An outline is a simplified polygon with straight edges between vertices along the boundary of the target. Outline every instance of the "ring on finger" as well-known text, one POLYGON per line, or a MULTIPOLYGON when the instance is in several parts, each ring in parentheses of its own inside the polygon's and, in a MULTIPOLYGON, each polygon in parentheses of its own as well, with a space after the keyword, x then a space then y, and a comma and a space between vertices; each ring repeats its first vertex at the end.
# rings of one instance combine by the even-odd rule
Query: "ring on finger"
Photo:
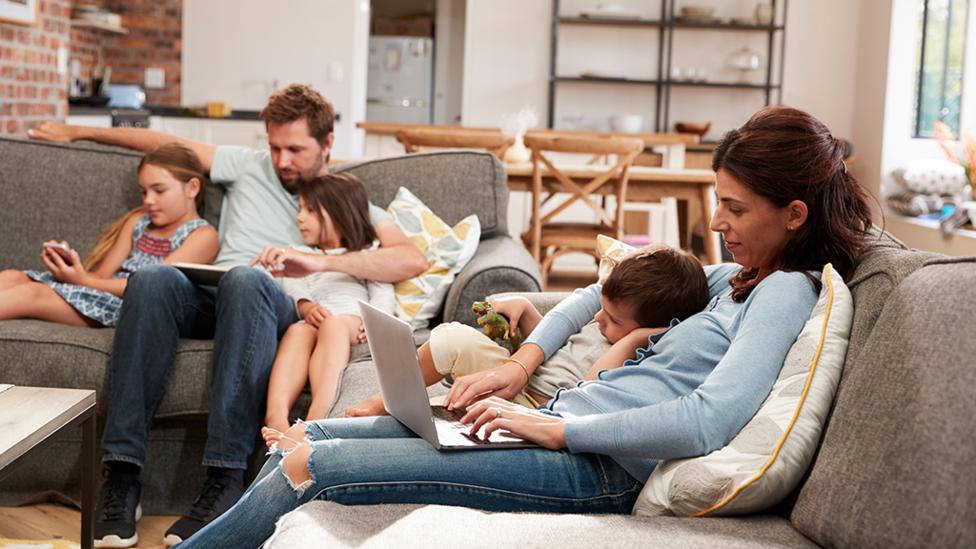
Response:
POLYGON ((495 408, 495 418, 497 419, 502 417, 503 413, 501 409, 499 408, 495 408))

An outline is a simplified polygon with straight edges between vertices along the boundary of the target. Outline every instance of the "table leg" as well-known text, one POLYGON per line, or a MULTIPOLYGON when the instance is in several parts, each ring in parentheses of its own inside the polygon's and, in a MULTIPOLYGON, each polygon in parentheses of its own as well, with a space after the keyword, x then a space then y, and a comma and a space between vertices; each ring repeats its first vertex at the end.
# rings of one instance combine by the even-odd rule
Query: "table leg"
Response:
POLYGON ((94 410, 90 410, 88 418, 81 425, 82 430, 81 491, 81 504, 82 508, 81 515, 81 548, 86 549, 91 549, 93 545, 93 537, 95 494, 96 421, 94 410))

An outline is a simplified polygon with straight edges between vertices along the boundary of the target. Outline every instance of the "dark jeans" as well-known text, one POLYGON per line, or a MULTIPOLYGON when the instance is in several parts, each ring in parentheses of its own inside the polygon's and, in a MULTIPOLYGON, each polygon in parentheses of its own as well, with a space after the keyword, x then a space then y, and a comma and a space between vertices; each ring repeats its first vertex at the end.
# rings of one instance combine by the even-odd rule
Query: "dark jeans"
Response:
POLYGON ((103 437, 104 461, 120 461, 143 465, 146 459, 146 443, 153 416, 165 393, 179 338, 214 338, 213 366, 207 441, 203 461, 203 465, 244 469, 261 424, 270 370, 276 353, 278 340, 290 324, 297 320, 293 302, 273 279, 257 269, 246 267, 234 268, 223 276, 217 288, 196 285, 177 269, 167 265, 145 267, 131 276, 126 289, 109 364, 107 393, 108 411, 103 437))

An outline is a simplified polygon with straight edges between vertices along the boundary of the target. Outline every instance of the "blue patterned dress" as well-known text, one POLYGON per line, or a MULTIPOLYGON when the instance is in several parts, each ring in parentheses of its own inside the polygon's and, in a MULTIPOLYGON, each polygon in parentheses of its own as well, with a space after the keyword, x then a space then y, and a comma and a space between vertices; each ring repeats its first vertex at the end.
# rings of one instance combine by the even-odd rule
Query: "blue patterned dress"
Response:
MULTIPOLYGON (((210 225, 204 219, 192 220, 179 227, 170 239, 162 239, 148 235, 145 231, 151 220, 147 214, 138 220, 133 230, 132 251, 113 278, 118 279, 126 279, 134 272, 146 266, 160 263, 171 253, 180 247, 189 235, 196 229, 210 225)), ((25 274, 35 281, 48 285, 79 313, 107 327, 115 327, 119 315, 122 299, 114 294, 80 285, 58 282, 49 271, 25 271, 25 274)))

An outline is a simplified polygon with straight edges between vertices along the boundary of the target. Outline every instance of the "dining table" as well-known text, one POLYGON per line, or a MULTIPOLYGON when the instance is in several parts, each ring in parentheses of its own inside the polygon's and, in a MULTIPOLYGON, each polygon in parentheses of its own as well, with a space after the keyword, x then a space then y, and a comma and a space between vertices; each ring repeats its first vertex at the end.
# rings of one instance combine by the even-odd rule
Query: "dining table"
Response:
MULTIPOLYGON (((687 226, 679 228, 687 235, 700 219, 705 224, 704 247, 707 264, 716 264, 722 261, 718 234, 707 229, 715 208, 715 173, 709 169, 679 169, 655 167, 633 166, 629 168, 627 192, 627 202, 658 202, 667 196, 688 202, 687 226)), ((532 192, 532 162, 504 164, 507 173, 509 189, 515 191, 532 192)), ((575 182, 585 184, 606 170, 605 166, 587 164, 571 165, 559 164, 558 169, 575 182)), ((547 192, 570 192, 554 177, 548 175, 543 167, 542 181, 543 187, 547 192)), ((612 190, 605 186, 603 192, 608 194, 612 190)))

